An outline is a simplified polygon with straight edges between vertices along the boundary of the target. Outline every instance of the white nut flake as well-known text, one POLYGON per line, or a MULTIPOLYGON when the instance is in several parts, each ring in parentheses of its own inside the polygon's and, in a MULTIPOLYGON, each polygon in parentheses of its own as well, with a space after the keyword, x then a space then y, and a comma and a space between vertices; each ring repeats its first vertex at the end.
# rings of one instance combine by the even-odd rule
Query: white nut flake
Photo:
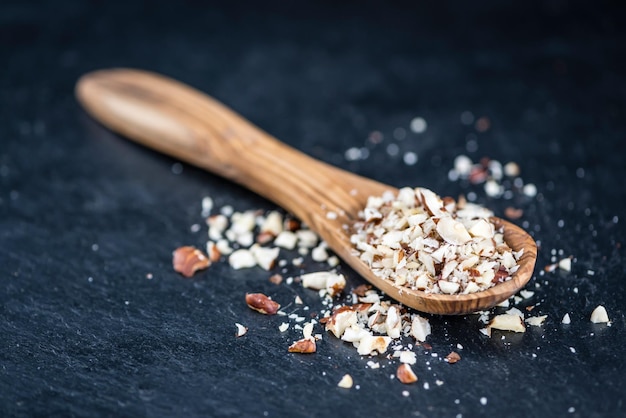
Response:
POLYGON ((254 267, 257 263, 256 259, 251 251, 244 249, 240 249, 230 254, 228 261, 231 267, 236 270, 246 268, 254 267))
POLYGON ((353 386, 353 381, 352 377, 348 374, 345 374, 342 378, 338 383, 337 386, 342 388, 349 389, 353 386))
POLYGON ((563 317, 561 323, 567 325, 571 323, 571 321, 569 313, 566 313, 563 317))
POLYGON ((248 328, 239 323, 235 323, 235 325, 237 329, 236 333, 236 337, 240 337, 246 334, 248 330, 248 328))
POLYGON ((522 254, 514 251, 505 243, 502 230, 497 230, 490 218, 494 214, 481 206, 463 201, 457 202, 450 198, 441 198, 427 188, 405 188, 399 189, 398 196, 388 193, 380 197, 370 197, 366 206, 360 214, 360 220, 355 223, 351 241, 358 253, 361 260, 367 264, 376 275, 401 286, 430 293, 459 294, 472 293, 488 289, 496 284, 510 279, 519 267, 517 261, 522 254))
POLYGON ((590 319, 592 323, 607 323, 609 322, 609 318, 606 310, 604 306, 600 305, 598 305, 594 310, 591 315, 590 319))
POLYGON ((327 271, 323 271, 319 272, 309 273, 301 275, 302 284, 305 288, 309 288, 317 290, 326 290, 329 296, 333 297, 341 293, 345 287, 346 283, 345 277, 343 275, 327 271))
POLYGON ((427 336, 431 334, 431 327, 428 319, 422 317, 418 315, 414 315, 413 319, 411 324, 410 333, 417 341, 421 342, 425 341, 427 336))
POLYGON ((524 322, 523 317, 518 315, 514 313, 508 313, 504 314, 498 315, 491 320, 488 326, 488 329, 496 329, 500 330, 518 332, 523 333, 526 329, 524 322))

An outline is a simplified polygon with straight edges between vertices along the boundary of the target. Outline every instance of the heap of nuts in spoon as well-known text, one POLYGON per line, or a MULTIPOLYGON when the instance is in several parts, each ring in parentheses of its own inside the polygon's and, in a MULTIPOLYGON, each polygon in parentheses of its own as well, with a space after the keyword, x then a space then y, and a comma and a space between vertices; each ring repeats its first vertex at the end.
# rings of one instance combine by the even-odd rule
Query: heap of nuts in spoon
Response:
POLYGON ((391 192, 379 197, 370 197, 364 210, 360 212, 361 220, 354 225, 354 233, 351 238, 359 256, 377 276, 393 281, 397 285, 429 293, 464 294, 481 291, 511 278, 518 268, 517 260, 521 257, 523 249, 516 253, 505 243, 502 231, 497 229, 489 219, 494 214, 485 208, 462 200, 458 203, 452 198, 442 198, 426 188, 406 188, 399 189, 397 196, 391 192))

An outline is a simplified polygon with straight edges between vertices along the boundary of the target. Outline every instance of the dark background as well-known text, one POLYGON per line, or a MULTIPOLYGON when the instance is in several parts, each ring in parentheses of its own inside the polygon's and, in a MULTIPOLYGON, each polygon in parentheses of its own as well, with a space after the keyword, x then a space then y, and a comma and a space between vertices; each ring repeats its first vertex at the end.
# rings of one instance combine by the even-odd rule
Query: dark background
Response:
MULTIPOLYGON (((68 1, 41 2, 3 1, 0 5, 0 416, 459 416, 623 416, 626 410, 625 261, 626 43, 623 8, 616 3, 567 1, 375 3, 234 2, 228 6, 202 2, 68 1), (272 204, 239 187, 187 165, 178 174, 174 160, 135 145, 101 127, 84 113, 72 95, 77 77, 91 70, 116 66, 137 67, 166 74, 211 94, 288 144, 325 161, 396 186, 419 185, 454 196, 471 191, 500 216, 508 205, 525 210, 519 221, 541 244, 535 277, 528 286, 536 294, 522 305, 537 305, 531 314, 548 314, 545 324, 522 335, 498 334, 491 340, 479 334, 476 316, 448 317, 430 316, 432 351, 442 357, 462 343, 461 362, 450 366, 420 347, 414 368, 421 381, 409 387, 389 378, 397 363, 380 360, 387 367, 371 371, 353 348, 325 333, 314 356, 287 355, 286 348, 299 333, 276 331, 283 318, 263 317, 247 309, 242 297, 246 291, 263 291, 283 301, 299 293, 312 310, 322 309, 318 296, 295 285, 271 285, 261 269, 233 271, 223 262, 187 281, 171 270, 171 250, 182 244, 204 245, 207 232, 190 233, 190 225, 201 222, 199 201, 207 195, 238 210, 275 208, 272 204), (525 182, 536 184, 539 193, 533 199, 518 193, 510 200, 488 198, 481 187, 447 180, 455 155, 518 162, 525 182), (538 273, 551 261, 552 251, 574 257, 572 272, 538 273), (384 151, 388 142, 418 154, 418 164, 409 166, 384 151), (588 316, 599 303, 606 306, 613 326, 591 324, 588 316), (491 121, 486 133, 460 121, 464 111, 491 121), (349 147, 367 147, 368 159, 348 162, 343 154, 349 147), (416 115, 424 118, 429 126, 422 135, 410 132, 409 123, 416 115), (335 387, 345 372, 360 386, 348 391, 335 387), (251 328, 246 336, 235 339, 235 321, 251 328), (384 136, 380 145, 367 140, 375 130, 384 136), (407 130, 407 139, 396 140, 397 127, 407 130), (569 327, 559 323, 567 311, 573 320, 569 327)), ((342 266, 352 288, 362 282, 352 271, 342 266)), ((306 272, 318 267, 308 260, 306 272)))

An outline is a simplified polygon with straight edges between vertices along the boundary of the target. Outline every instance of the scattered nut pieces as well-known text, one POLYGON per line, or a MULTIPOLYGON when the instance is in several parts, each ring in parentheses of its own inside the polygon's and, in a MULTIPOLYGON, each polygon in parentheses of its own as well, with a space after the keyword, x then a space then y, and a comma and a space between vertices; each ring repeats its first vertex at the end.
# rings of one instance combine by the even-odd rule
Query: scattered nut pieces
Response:
POLYGON ((449 364, 453 364, 456 363, 461 360, 461 357, 457 352, 453 351, 452 352, 448 354, 445 358, 445 361, 449 363, 449 364))
POLYGON ((571 257, 566 257, 568 258, 561 259, 558 264, 558 266, 561 270, 569 272, 571 271, 571 267, 572 259, 571 257))
POLYGON ((236 333, 236 337, 240 337, 246 334, 248 330, 248 328, 244 326, 239 323, 235 323, 235 325, 237 329, 236 333))
POLYGON ((365 334, 360 340, 357 349, 358 354, 365 355, 382 354, 386 352, 389 345, 391 341, 391 337, 387 336, 375 336, 371 334, 365 334))
POLYGON ((262 247, 258 244, 254 244, 250 249, 250 251, 256 261, 256 264, 265 270, 270 270, 276 265, 276 261, 278 257, 279 253, 279 248, 275 247, 274 248, 262 247))
POLYGON ((357 324, 357 315, 355 310, 350 307, 345 306, 334 311, 334 312, 326 323, 325 327, 327 331, 332 332, 337 338, 341 338, 346 329, 351 326, 357 324))
POLYGON ((247 293, 245 297, 246 302, 249 307, 254 310, 263 314, 269 315, 273 315, 277 313, 281 305, 272 300, 267 296, 261 293, 247 293))
POLYGON ((608 314, 604 306, 600 305, 598 305, 593 311, 591 315, 590 319, 592 323, 609 323, 609 319, 608 314))
POLYGON ((287 230, 282 232, 274 239, 274 245, 288 250, 292 250, 295 248, 297 241, 297 235, 291 231, 287 230))
POLYGON ((566 313, 563 317, 561 323, 567 325, 571 323, 571 321, 569 313, 566 313))
POLYGON ((409 384, 417 382, 418 378, 416 374, 413 371, 409 364, 403 363, 397 367, 396 375, 399 381, 404 384, 409 384))
POLYGON ((276 211, 271 211, 267 216, 260 227, 260 232, 267 234, 273 237, 278 236, 283 230, 283 218, 281 214, 276 211))
POLYGON ((305 339, 312 339, 313 337, 312 335, 314 326, 313 322, 310 322, 304 325, 302 331, 304 340, 305 339))
MULTIPOLYGON (((415 351, 404 350, 400 352, 399 352, 397 356, 400 362, 401 363, 405 363, 411 365, 415 364, 417 360, 415 351)), ((395 357, 395 352, 394 355, 395 357)))
POLYGON ((348 389, 352 388, 353 384, 353 380, 351 376, 349 374, 345 374, 342 378, 338 383, 337 386, 343 388, 348 389))
POLYGON ((228 261, 231 267, 236 270, 245 268, 249 268, 253 267, 257 265, 257 261, 253 254, 250 250, 244 249, 240 249, 231 253, 228 258, 228 261))
POLYGON ((516 314, 505 313, 507 314, 496 315, 490 322, 487 328, 492 329, 497 329, 507 331, 520 332, 525 332, 526 328, 522 317, 516 314))
POLYGON ((173 267, 175 271, 180 273, 185 277, 191 277, 199 270, 205 269, 210 266, 211 262, 207 256, 198 249, 192 246, 184 246, 176 249, 173 253, 173 267))
POLYGON ((343 275, 327 271, 321 271, 319 272, 309 273, 301 275, 302 284, 305 288, 309 288, 317 290, 325 289, 329 296, 334 297, 341 293, 345 287, 346 283, 345 277, 343 275))
POLYGON ((416 314, 413 318, 411 323, 410 334, 419 342, 424 342, 427 336, 431 334, 431 327, 428 319, 422 317, 416 314))
MULTIPOLYGON (((378 275, 399 285, 432 293, 465 294, 479 291, 511 278, 518 268, 517 261, 523 253, 513 251, 504 241, 503 235, 490 220, 492 213, 483 207, 466 202, 476 197, 442 198, 427 189, 402 188, 396 196, 389 192, 380 197, 370 197, 350 238, 361 257, 378 275)), ((286 278, 286 284, 302 283, 303 287, 318 290, 325 306, 332 309, 306 314, 297 310, 309 311, 300 297, 295 296, 296 311, 289 313, 279 310, 281 305, 262 293, 246 293, 246 302, 250 308, 264 314, 280 314, 295 323, 292 329, 302 331, 303 338, 290 344, 288 351, 294 353, 314 353, 322 334, 313 334, 314 324, 324 324, 327 331, 344 341, 353 344, 359 355, 397 358, 401 364, 395 375, 402 383, 412 383, 418 380, 410 365, 416 363, 415 345, 432 350, 426 340, 431 331, 429 320, 390 300, 367 283, 355 288, 347 298, 351 305, 334 305, 332 298, 342 293, 346 285, 345 277, 335 271, 319 271, 286 278), (414 345, 400 340, 410 336, 415 339, 414 345), (391 348, 393 354, 385 354, 391 348)), ((203 200, 203 215, 209 228, 206 249, 207 266, 227 255, 231 268, 238 269, 258 266, 268 271, 279 265, 286 274, 290 264, 302 268, 310 259, 318 263, 325 262, 332 268, 339 264, 339 259, 331 253, 326 243, 299 221, 272 210, 264 217, 261 211, 235 212, 232 207, 224 207, 212 216, 213 201, 203 200), (280 249, 297 250, 297 257, 280 249), (289 258, 278 260, 281 251, 289 258)), ((474 184, 484 183, 484 190, 490 197, 513 196, 503 188, 511 183, 520 191, 524 183, 518 178, 509 183, 500 183, 503 173, 510 176, 519 174, 519 168, 512 162, 505 166, 494 160, 484 159, 478 164, 458 158, 454 168, 474 184)), ((481 332, 491 337, 491 328, 525 332, 523 313, 518 308, 511 308, 503 315, 495 316, 481 332)), ((512 220, 522 216, 523 209, 507 208, 505 215, 512 220)), ((347 373, 338 384, 339 388, 353 387, 353 378, 347 373)), ((559 261, 553 256, 554 268, 567 269, 571 257, 559 261)), ((443 359, 451 365, 462 358, 453 350, 443 359)), ((541 326, 546 316, 525 319, 529 325, 541 326)), ((523 291, 514 299, 516 303, 533 296, 533 291, 523 291)), ((283 282, 283 275, 276 273, 269 277, 270 282, 278 285, 283 282)), ((247 328, 236 322, 237 338, 246 334, 247 328)), ((288 332, 291 322, 282 322, 278 328, 281 333, 288 332)), ((371 369, 383 367, 378 361, 370 360, 367 364, 371 369)), ((333 217, 345 215, 341 212, 326 211, 333 217)), ((489 320, 488 311, 484 316, 485 325, 489 320)), ((523 192, 533 193, 532 185, 523 192)), ((510 307, 508 300, 499 306, 510 307)))
POLYGON ((288 351, 292 353, 301 353, 305 354, 312 353, 316 352, 316 344, 314 339, 310 338, 303 338, 303 339, 296 341, 290 346, 289 345, 288 351))

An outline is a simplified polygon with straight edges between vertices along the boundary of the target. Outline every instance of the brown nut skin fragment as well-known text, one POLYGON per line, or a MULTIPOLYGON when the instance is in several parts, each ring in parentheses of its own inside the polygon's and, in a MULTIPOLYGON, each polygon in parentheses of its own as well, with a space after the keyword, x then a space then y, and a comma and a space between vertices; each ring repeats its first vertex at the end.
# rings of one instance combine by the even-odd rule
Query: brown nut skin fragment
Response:
POLYGON ((457 353, 453 351, 447 355, 445 359, 449 364, 453 364, 457 362, 461 359, 461 356, 457 353))
POLYGON ((402 364, 397 368, 396 376, 401 383, 405 384, 409 384, 417 382, 418 378, 417 377, 411 368, 409 364, 402 364))
POLYGON ((302 353, 307 354, 316 352, 316 344, 313 339, 305 338, 307 339, 302 339, 295 342, 288 348, 288 351, 292 353, 302 353))
POLYGON ((254 310, 263 314, 269 315, 273 315, 277 313, 281 305, 272 300, 267 296, 261 293, 247 293, 245 297, 246 302, 249 307, 254 310))
POLYGON ((173 267, 175 271, 181 273, 183 276, 188 278, 193 276, 196 271, 204 269, 210 266, 211 262, 207 256, 200 250, 192 246, 184 246, 176 249, 173 253, 173 267))

